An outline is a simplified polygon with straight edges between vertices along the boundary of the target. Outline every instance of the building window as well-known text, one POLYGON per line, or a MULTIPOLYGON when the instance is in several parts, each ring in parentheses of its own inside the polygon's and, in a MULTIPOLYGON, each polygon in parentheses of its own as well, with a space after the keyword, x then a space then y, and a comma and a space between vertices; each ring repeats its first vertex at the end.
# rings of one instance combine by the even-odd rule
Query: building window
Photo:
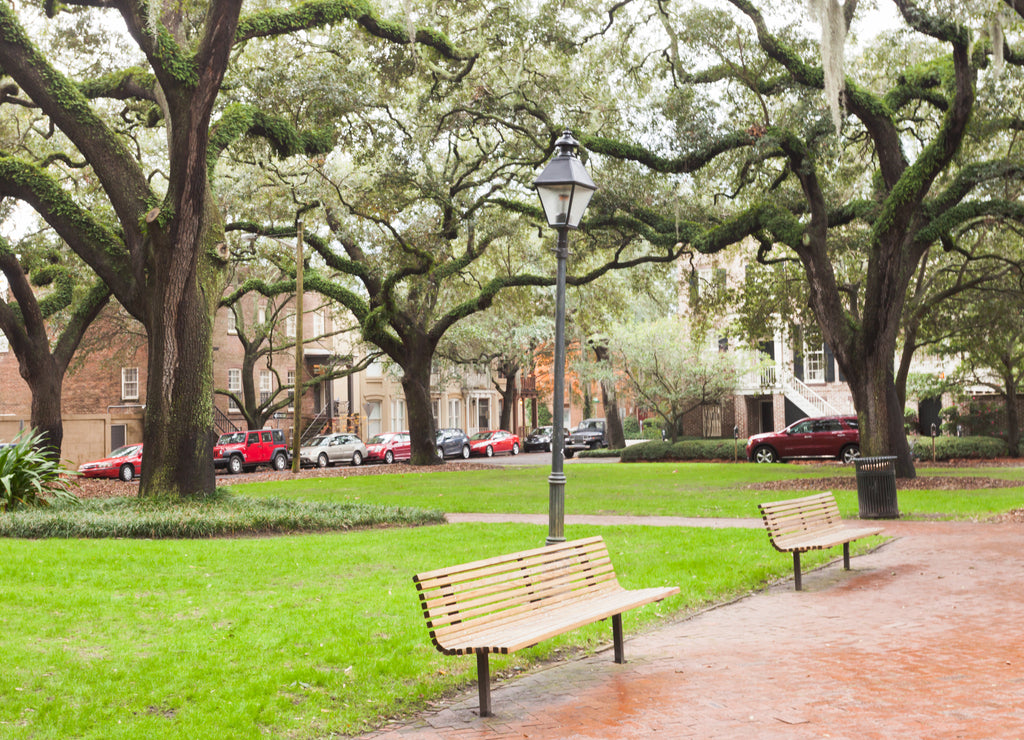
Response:
POLYGON ((490 428, 490 417, 489 398, 480 398, 477 403, 478 419, 478 429, 482 430, 486 430, 490 428))
POLYGON ((268 370, 262 370, 260 374, 260 401, 262 405, 269 401, 273 389, 272 380, 272 373, 268 370))
POLYGON ((288 386, 291 390, 290 394, 289 394, 292 398, 292 403, 289 407, 289 411, 294 411, 294 392, 296 376, 294 370, 288 370, 286 374, 286 381, 288 386))
POLYGON ((405 430, 405 403, 403 399, 393 399, 391 403, 391 431, 398 432, 405 430))
POLYGON ((383 375, 383 363, 378 359, 369 364, 366 369, 366 376, 369 378, 381 378, 383 375))
POLYGON ((448 418, 447 423, 449 427, 455 427, 462 428, 463 425, 461 419, 461 403, 459 399, 449 399, 448 404, 448 418))
POLYGON ((122 396, 122 400, 139 400, 139 371, 136 366, 135 368, 122 368, 121 374, 122 396))
POLYGON ((382 409, 380 401, 370 401, 366 403, 367 419, 367 431, 368 437, 373 437, 382 433, 382 409))
MULTIPOLYGON (((228 392, 237 394, 241 393, 242 387, 242 379, 241 370, 236 368, 232 368, 228 370, 228 392)), ((235 399, 230 396, 228 405, 229 411, 238 412, 240 409, 235 399)))
POLYGON ((435 420, 436 426, 440 427, 444 426, 442 423, 441 414, 441 402, 439 398, 433 398, 432 401, 432 413, 435 420))
POLYGON ((259 306, 257 310, 257 323, 261 325, 265 324, 267 320, 267 310, 265 306, 259 306))
POLYGON ((321 337, 325 332, 325 318, 322 311, 315 311, 313 314, 313 333, 314 337, 321 337))
POLYGON ((285 333, 287 337, 292 338, 296 338, 296 318, 294 314, 292 314, 286 317, 285 328, 285 333))
POLYGON ((5 353, 9 351, 9 342, 7 338, 4 333, 0 330, 0 353, 5 353))
POLYGON ((230 336, 236 336, 238 332, 237 324, 238 318, 235 312, 229 309, 228 314, 227 334, 230 336))
POLYGON ((814 348, 806 348, 804 358, 804 369, 806 382, 825 382, 825 356, 824 345, 819 345, 814 348))

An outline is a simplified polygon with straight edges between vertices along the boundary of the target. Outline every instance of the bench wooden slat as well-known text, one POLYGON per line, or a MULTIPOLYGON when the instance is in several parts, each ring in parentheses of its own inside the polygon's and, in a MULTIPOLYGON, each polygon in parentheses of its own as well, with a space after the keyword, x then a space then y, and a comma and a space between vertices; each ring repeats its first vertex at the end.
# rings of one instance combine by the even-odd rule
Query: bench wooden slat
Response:
POLYGON ((675 587, 626 590, 619 584, 602 536, 595 536, 419 573, 413 577, 432 641, 440 652, 452 655, 477 653, 482 716, 490 713, 488 653, 510 653, 565 632, 606 618, 612 618, 616 662, 623 662, 621 614, 630 609, 661 600, 680 591, 675 587))
POLYGON ((844 524, 838 510, 838 506, 832 492, 823 492, 795 499, 760 503, 759 507, 771 544, 780 552, 792 553, 794 560, 794 576, 796 590, 801 590, 800 553, 816 549, 827 549, 839 545, 844 545, 844 568, 849 569, 849 543, 857 539, 878 534, 883 530, 879 527, 852 528, 844 524))

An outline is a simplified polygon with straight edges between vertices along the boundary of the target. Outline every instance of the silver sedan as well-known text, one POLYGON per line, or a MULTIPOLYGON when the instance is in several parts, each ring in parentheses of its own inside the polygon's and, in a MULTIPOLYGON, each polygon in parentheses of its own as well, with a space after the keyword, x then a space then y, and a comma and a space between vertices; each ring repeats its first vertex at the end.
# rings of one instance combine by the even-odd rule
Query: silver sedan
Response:
POLYGON ((300 450, 300 462, 302 466, 314 466, 322 468, 341 463, 349 463, 354 466, 361 465, 366 456, 366 449, 364 444, 356 435, 348 433, 336 433, 319 436, 313 439, 308 446, 303 446, 300 450))

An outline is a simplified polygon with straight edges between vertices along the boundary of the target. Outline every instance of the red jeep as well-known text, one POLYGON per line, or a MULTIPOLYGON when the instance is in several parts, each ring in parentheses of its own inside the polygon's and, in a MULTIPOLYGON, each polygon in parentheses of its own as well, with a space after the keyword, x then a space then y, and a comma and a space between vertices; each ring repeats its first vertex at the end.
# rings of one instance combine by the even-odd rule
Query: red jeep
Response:
POLYGON ((226 468, 230 473, 235 474, 245 471, 250 471, 258 465, 269 465, 279 472, 288 466, 288 454, 282 430, 276 429, 258 430, 239 431, 221 435, 213 449, 214 462, 215 468, 226 468))

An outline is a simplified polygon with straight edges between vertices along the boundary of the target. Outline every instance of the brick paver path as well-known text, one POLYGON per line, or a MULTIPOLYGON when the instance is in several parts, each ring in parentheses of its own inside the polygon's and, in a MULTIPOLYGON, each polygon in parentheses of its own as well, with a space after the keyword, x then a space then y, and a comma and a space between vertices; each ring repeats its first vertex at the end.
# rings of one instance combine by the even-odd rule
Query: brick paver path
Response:
POLYGON ((607 651, 592 657, 562 662, 493 686, 494 717, 479 718, 475 686, 446 706, 369 736, 375 738, 461 738, 860 738, 1021 738, 1024 729, 1024 524, 922 523, 882 522, 894 540, 873 553, 853 558, 851 573, 842 570, 840 562, 804 575, 804 592, 794 592, 791 581, 644 634, 631 636, 628 613, 625 618, 627 665, 615 665, 607 651))

